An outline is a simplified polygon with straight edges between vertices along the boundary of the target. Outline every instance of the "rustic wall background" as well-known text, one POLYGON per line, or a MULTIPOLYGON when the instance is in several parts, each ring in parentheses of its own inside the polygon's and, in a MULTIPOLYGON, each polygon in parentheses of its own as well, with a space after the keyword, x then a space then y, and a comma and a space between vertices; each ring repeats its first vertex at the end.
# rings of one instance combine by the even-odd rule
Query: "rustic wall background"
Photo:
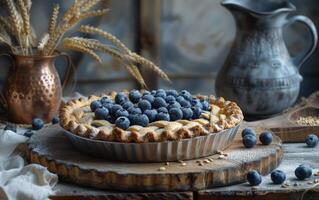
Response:
MULTIPOLYGON (((226 57, 234 39, 236 29, 233 19, 230 13, 220 5, 220 0, 152 0, 152 3, 148 0, 110 0, 106 2, 111 9, 108 15, 100 19, 90 20, 84 23, 96 24, 112 33, 122 40, 128 47, 150 58, 156 62, 160 62, 162 67, 171 76, 172 84, 157 79, 147 72, 143 73, 150 81, 151 88, 156 87, 183 89, 188 89, 195 93, 202 93, 207 94, 214 93, 214 81, 217 72, 222 65, 226 57), (159 33, 151 32, 158 26, 159 33)), ((138 87, 134 80, 123 70, 119 64, 107 56, 103 56, 105 61, 102 66, 95 63, 88 57, 72 53, 74 63, 78 65, 76 90, 85 94, 98 93, 102 91, 129 89, 138 87)), ((33 0, 32 20, 40 36, 46 29, 51 6, 58 1, 64 8, 73 2, 70 0, 33 0)), ((319 89, 319 55, 318 50, 302 67, 301 72, 304 77, 301 94, 307 95, 314 91, 319 89)), ((295 25, 288 28, 285 34, 289 48, 293 54, 300 51, 307 42, 307 33, 303 26, 295 25)), ((309 0, 305 1, 299 0, 290 0, 296 6, 299 14, 308 15, 319 28, 319 8, 316 0, 309 0)), ((1 59, 3 67, 0 68, 0 81, 4 82, 9 63, 1 59)), ((63 62, 61 58, 58 62, 59 70, 62 71, 63 62)), ((0 1, 1 9, 4 2, 0 1)))

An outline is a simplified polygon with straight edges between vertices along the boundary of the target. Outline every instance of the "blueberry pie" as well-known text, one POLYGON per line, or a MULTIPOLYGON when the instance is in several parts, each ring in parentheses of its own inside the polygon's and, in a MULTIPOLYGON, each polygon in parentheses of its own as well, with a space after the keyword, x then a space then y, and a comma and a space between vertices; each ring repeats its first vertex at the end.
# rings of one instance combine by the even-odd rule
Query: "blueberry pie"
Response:
POLYGON ((243 119, 243 115, 241 110, 236 103, 212 96, 204 96, 200 95, 192 96, 188 91, 184 90, 181 91, 157 89, 152 91, 142 90, 136 90, 120 92, 113 92, 99 96, 92 96, 71 101, 61 108, 60 115, 60 123, 63 128, 79 136, 97 140, 119 142, 133 142, 138 143, 167 141, 188 138, 215 133, 238 125, 243 119))

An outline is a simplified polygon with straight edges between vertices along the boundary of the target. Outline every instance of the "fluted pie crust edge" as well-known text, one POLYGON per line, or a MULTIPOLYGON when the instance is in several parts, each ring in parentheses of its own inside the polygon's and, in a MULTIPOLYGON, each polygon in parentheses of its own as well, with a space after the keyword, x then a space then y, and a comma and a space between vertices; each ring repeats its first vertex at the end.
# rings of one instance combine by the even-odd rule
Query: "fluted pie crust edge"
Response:
MULTIPOLYGON (((210 107, 209 111, 204 111, 199 119, 189 120, 165 121, 156 121, 149 124, 145 127, 135 125, 131 126, 126 130, 119 128, 105 120, 94 120, 94 114, 90 109, 90 103, 104 96, 114 99, 117 92, 111 92, 111 93, 98 96, 90 96, 87 98, 81 98, 69 101, 60 109, 60 124, 65 130, 82 137, 103 141, 118 142, 135 143, 156 142, 171 141, 189 138, 211 134, 222 131, 222 130, 232 128, 241 123, 243 119, 243 115, 241 110, 235 102, 227 101, 221 97, 217 98, 213 96, 207 96, 199 95, 193 96, 199 99, 208 99, 210 107)), ((129 92, 125 92, 126 96, 129 92)))

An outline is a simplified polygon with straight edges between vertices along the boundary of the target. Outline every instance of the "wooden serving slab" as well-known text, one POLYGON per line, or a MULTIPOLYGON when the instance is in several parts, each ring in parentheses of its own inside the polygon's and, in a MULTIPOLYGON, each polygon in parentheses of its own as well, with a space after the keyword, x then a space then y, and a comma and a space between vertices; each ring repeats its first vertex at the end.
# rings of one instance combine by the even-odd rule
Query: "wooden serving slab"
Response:
POLYGON ((88 156, 78 152, 73 148, 63 132, 64 130, 56 126, 52 126, 41 130, 32 136, 28 144, 27 155, 29 162, 41 164, 46 167, 52 172, 58 174, 61 180, 74 183, 81 185, 111 190, 132 191, 192 191, 209 188, 234 184, 244 182, 246 173, 252 169, 256 169, 263 175, 267 174, 277 167, 281 161, 283 156, 283 151, 281 141, 278 137, 274 137, 273 143, 267 146, 258 144, 254 149, 245 149, 242 144, 240 138, 236 138, 230 148, 222 153, 224 155, 215 155, 205 158, 180 162, 162 163, 132 163, 114 162, 88 156), (197 162, 203 162, 202 166, 197 162))
POLYGON ((304 99, 294 107, 281 114, 278 116, 268 119, 251 122, 246 122, 246 126, 253 127, 259 129, 266 129, 270 130, 274 133, 281 138, 284 143, 289 142, 304 142, 307 135, 312 134, 316 134, 319 138, 319 125, 309 125, 297 123, 300 119, 304 119, 308 117, 312 117, 318 119, 319 119, 319 92, 316 92, 306 99, 304 99))

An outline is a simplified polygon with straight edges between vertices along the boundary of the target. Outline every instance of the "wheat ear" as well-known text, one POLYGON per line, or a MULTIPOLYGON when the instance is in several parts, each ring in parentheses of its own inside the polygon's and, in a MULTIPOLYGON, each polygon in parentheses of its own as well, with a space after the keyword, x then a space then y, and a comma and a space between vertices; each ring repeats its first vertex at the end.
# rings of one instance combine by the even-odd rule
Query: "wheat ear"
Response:
POLYGON ((11 26, 9 21, 2 16, 0 16, 0 24, 4 26, 8 33, 12 35, 13 36, 15 35, 15 31, 14 27, 11 26))
POLYGON ((102 61, 100 57, 92 50, 82 45, 75 43, 63 41, 62 44, 62 48, 66 49, 70 49, 81 52, 87 54, 93 58, 95 60, 100 63, 102 63, 102 61))
POLYGON ((110 10, 108 9, 100 9, 102 10, 98 10, 87 12, 84 13, 79 16, 80 19, 85 19, 91 17, 96 17, 101 16, 105 14, 110 10))
POLYGON ((14 0, 5 0, 6 2, 6 3, 10 17, 10 22, 14 29, 14 33, 17 37, 19 36, 21 31, 20 30, 20 17, 18 13, 15 5, 13 1, 14 0))
POLYGON ((18 3, 22 18, 23 24, 23 33, 26 37, 27 36, 30 34, 30 18, 27 7, 25 4, 26 3, 22 0, 18 0, 18 3))
POLYGON ((161 78, 166 79, 168 82, 169 80, 169 79, 167 75, 156 65, 150 61, 142 57, 135 53, 130 53, 127 57, 127 59, 139 64, 141 64, 141 66, 143 66, 153 71, 158 74, 161 78))
POLYGON ((128 64, 130 65, 125 65, 126 70, 138 81, 143 88, 146 88, 146 84, 137 66, 132 64, 128 64))
POLYGON ((60 4, 55 4, 52 9, 49 22, 48 31, 49 35, 52 35, 56 27, 59 11, 60 6, 58 5, 60 4))
POLYGON ((103 37, 114 44, 115 45, 125 53, 129 53, 130 51, 121 41, 111 34, 107 32, 97 28, 90 26, 86 25, 82 25, 79 30, 80 32, 84 33, 95 34, 99 35, 103 37))
POLYGON ((83 2, 82 3, 80 6, 82 11, 87 11, 89 10, 94 6, 102 0, 87 0, 83 2))
POLYGON ((47 32, 42 38, 39 43, 38 48, 39 51, 43 51, 44 48, 48 41, 50 37, 50 36, 47 32))

